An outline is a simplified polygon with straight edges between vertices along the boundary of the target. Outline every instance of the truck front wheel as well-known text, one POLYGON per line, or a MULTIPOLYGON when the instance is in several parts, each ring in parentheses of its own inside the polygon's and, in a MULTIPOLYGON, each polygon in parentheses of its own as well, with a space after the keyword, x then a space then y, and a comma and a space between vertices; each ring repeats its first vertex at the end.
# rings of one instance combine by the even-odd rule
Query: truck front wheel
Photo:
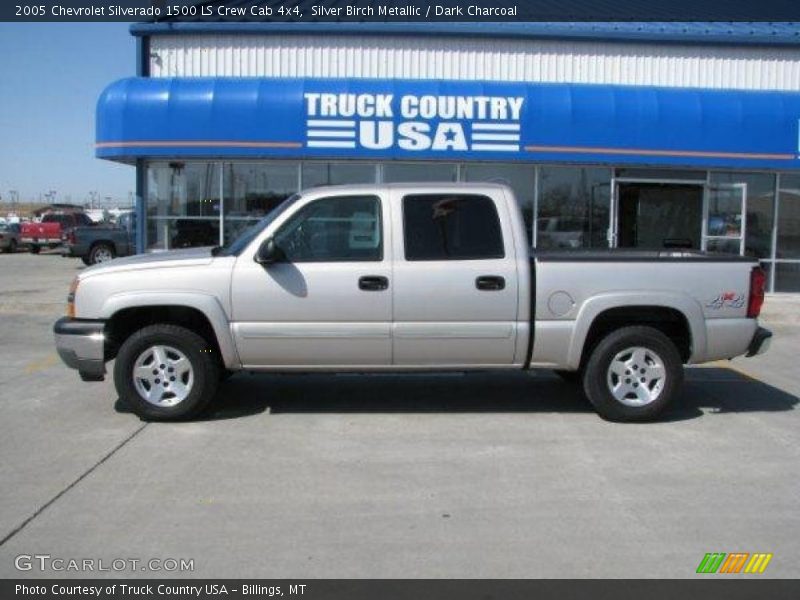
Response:
POLYGON ((661 414, 680 388, 683 377, 682 361, 675 345, 670 339, 657 329, 645 326, 628 326, 610 333, 595 346, 586 365, 583 382, 585 394, 602 418, 614 421, 651 421, 661 414))
POLYGON ((120 347, 114 369, 114 381, 117 392, 139 417, 145 420, 174 420, 190 418, 201 412, 215 395, 219 379, 219 366, 216 356, 205 339, 191 331, 182 327, 168 324, 156 324, 144 328, 131 335, 120 347))

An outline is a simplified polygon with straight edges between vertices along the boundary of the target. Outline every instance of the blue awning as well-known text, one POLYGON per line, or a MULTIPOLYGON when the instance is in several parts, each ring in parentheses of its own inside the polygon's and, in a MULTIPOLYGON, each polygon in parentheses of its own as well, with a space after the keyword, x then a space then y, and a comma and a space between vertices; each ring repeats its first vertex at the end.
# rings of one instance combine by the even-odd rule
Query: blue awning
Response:
POLYGON ((137 158, 214 157, 412 160, 416 159, 555 162, 794 170, 799 168, 800 93, 589 85, 400 80, 227 78, 169 79, 131 78, 112 83, 101 95, 97 109, 97 157, 128 162, 137 158))

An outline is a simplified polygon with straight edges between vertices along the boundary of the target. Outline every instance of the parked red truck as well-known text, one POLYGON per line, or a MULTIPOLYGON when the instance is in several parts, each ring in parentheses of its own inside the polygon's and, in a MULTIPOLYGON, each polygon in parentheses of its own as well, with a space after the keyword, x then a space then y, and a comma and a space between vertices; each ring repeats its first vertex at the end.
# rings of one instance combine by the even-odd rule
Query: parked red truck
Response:
POLYGON ((42 248, 54 248, 62 244, 62 232, 68 229, 79 226, 90 226, 95 223, 83 212, 52 212, 44 215, 40 222, 23 223, 21 227, 20 243, 28 246, 31 253, 38 254, 42 248))

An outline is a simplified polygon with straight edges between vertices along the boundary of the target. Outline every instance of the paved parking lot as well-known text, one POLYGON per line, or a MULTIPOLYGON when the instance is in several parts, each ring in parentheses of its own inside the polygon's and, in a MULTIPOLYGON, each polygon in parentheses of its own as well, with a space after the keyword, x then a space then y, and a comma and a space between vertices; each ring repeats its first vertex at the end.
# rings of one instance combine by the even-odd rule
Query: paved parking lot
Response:
POLYGON ((15 556, 40 553, 67 559, 194 559, 193 577, 691 577, 705 552, 770 552, 775 555, 764 576, 797 577, 800 563, 800 384, 797 377, 800 336, 796 307, 785 303, 771 324, 777 336, 770 354, 690 370, 679 403, 664 422, 638 425, 605 423, 596 416, 574 388, 549 374, 405 376, 236 376, 224 384, 213 412, 203 421, 179 424, 143 424, 118 403, 111 382, 85 384, 59 362, 52 343, 51 324, 61 314, 69 282, 82 263, 56 255, 0 255, 0 577, 83 575, 73 572, 16 571, 15 556))

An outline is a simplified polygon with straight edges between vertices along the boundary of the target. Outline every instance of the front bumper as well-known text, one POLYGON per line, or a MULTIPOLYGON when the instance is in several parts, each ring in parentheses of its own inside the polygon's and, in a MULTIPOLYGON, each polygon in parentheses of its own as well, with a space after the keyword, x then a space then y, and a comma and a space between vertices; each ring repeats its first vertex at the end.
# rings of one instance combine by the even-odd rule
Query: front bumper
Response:
POLYGON ((64 316, 55 323, 54 330, 56 346, 59 356, 68 367, 78 370, 81 377, 84 381, 102 381, 106 373, 104 356, 105 348, 104 321, 72 319, 64 316))
POLYGON ((765 353, 769 348, 771 344, 772 332, 762 327, 758 327, 750 343, 746 356, 749 357, 765 353))

